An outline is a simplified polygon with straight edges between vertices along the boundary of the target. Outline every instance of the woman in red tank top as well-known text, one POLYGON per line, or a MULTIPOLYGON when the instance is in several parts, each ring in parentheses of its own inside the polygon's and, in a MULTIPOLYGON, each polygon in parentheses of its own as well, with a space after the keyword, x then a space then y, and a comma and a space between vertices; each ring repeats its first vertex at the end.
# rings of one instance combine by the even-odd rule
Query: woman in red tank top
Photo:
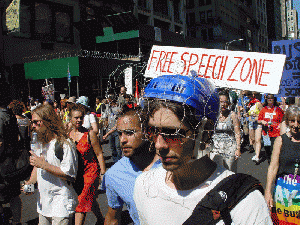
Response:
MULTIPOLYGON (((73 128, 70 134, 71 139, 75 142, 77 147, 78 155, 83 163, 84 170, 79 169, 77 176, 78 180, 83 177, 84 185, 82 190, 79 194, 78 199, 79 203, 75 211, 75 225, 79 225, 84 224, 86 213, 93 210, 93 212, 97 218, 97 223, 101 224, 104 220, 102 215, 98 204, 96 200, 96 192, 99 186, 100 179, 99 178, 100 169, 99 168, 99 163, 101 170, 101 176, 104 175, 106 169, 102 150, 97 136, 95 132, 88 130, 82 126, 83 122, 84 112, 84 108, 80 105, 75 104, 70 111, 71 123, 73 128), (82 174, 79 173, 83 170, 82 174)), ((77 184, 75 182, 75 190, 77 184)))

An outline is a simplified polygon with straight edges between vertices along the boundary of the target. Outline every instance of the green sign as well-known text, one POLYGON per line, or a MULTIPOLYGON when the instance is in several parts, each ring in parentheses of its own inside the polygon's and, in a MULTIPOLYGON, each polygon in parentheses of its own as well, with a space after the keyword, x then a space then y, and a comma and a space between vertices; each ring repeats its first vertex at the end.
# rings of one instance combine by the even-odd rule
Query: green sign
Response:
POLYGON ((41 61, 33 62, 24 64, 25 74, 25 78, 35 80, 40 79, 61 78, 68 77, 68 70, 69 68, 69 72, 72 77, 77 76, 79 76, 79 62, 78 57, 69 57, 71 58, 52 59, 54 60, 41 61))
POLYGON ((121 40, 135 38, 139 37, 139 30, 133 30, 125 32, 117 33, 115 34, 112 27, 105 27, 107 28, 103 28, 104 36, 97 36, 96 39, 96 43, 101 43, 114 41, 119 40, 121 40))

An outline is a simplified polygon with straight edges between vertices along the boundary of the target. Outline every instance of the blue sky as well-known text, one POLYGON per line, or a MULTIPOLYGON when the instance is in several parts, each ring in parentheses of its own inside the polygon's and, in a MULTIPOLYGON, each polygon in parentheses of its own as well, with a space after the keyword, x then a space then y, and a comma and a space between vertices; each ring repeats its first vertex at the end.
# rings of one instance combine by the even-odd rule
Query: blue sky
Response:
POLYGON ((295 0, 293 1, 294 5, 294 8, 297 10, 298 14, 298 30, 300 27, 300 1, 299 0, 295 0))

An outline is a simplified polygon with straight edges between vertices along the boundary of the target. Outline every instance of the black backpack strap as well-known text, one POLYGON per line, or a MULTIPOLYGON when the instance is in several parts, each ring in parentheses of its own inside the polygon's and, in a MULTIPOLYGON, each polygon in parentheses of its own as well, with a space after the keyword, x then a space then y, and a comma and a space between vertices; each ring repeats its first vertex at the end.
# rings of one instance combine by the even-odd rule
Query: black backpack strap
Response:
POLYGON ((222 218, 225 224, 226 225, 231 225, 232 221, 230 214, 231 210, 252 191, 257 190, 264 192, 262 186, 258 180, 250 175, 239 173, 241 174, 234 174, 224 179, 216 185, 216 187, 209 191, 206 195, 197 205, 193 211, 192 215, 185 221, 184 225, 192 225, 197 224, 206 225, 216 224, 222 218))
POLYGON ((57 141, 56 140, 55 147, 55 155, 60 161, 60 163, 63 159, 64 151, 63 152, 63 147, 62 143, 61 143, 57 141))

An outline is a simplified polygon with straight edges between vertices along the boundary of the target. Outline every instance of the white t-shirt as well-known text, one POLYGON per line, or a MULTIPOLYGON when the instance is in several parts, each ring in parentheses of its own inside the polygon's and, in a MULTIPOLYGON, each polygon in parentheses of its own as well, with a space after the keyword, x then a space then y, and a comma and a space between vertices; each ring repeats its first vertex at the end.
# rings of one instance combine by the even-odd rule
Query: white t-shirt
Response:
MULTIPOLYGON (((65 180, 53 175, 45 170, 38 168, 37 171, 38 192, 37 205, 37 212, 42 215, 46 217, 68 217, 75 212, 75 209, 78 203, 78 197, 75 191, 72 186, 68 184, 65 180)), ((64 153, 62 162, 56 157, 54 152, 56 139, 54 139, 37 151, 37 155, 43 155, 48 163, 52 165, 60 167, 60 168, 65 174, 75 178, 77 173, 78 164, 76 152, 75 147, 71 142, 69 144, 65 143, 63 146, 64 153)))
MULTIPOLYGON (((189 217, 200 200, 223 179, 233 173, 220 166, 219 165, 215 172, 203 183, 194 189, 181 191, 170 188, 165 182, 166 171, 163 166, 141 174, 136 181, 134 191, 134 200, 139 214, 140 224, 145 224, 156 225, 160 224, 167 225, 182 225, 189 217)), ((234 225, 250 225, 254 224, 265 225, 272 224, 268 208, 264 198, 260 191, 257 190, 251 193, 236 206, 230 212, 234 225)), ((221 220, 216 224, 221 225, 225 223, 221 220)))
POLYGON ((89 130, 91 130, 92 126, 92 123, 96 123, 96 120, 94 115, 92 114, 86 114, 84 117, 83 125, 82 126, 89 130))

